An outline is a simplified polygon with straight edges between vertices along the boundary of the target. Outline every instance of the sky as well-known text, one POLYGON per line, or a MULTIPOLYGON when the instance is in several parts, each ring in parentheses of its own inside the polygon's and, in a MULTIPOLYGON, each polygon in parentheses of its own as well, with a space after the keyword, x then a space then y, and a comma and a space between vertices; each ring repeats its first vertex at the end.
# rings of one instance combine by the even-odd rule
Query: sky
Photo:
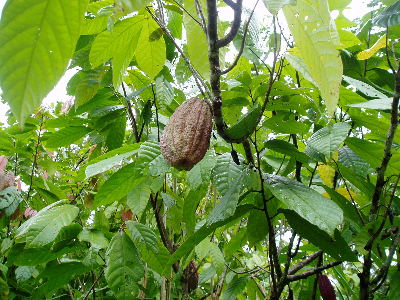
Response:
MULTIPOLYGON (((67 84, 70 79, 77 71, 76 69, 67 70, 67 71, 54 88, 46 97, 43 101, 43 105, 49 105, 59 101, 64 102, 72 97, 66 94, 66 88, 67 84)), ((344 11, 344 15, 348 18, 352 20, 362 16, 369 11, 367 4, 371 1, 367 0, 353 0, 350 5, 349 8, 344 11)), ((6 121, 5 113, 7 112, 8 106, 0 101, 0 123, 5 123, 6 121)), ((257 0, 246 0, 245 3, 249 5, 249 7, 253 7, 257 0)), ((0 15, 5 4, 7 0, 0 0, 0 15)), ((256 11, 259 16, 266 11, 263 9, 257 9, 256 11)), ((260 0, 258 5, 264 7, 260 0)))

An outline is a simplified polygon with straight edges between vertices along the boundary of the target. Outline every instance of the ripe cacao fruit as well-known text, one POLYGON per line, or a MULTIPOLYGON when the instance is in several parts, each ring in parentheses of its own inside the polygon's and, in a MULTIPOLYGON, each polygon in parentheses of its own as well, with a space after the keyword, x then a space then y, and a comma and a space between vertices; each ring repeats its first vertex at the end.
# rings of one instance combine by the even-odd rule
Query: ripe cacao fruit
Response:
POLYGON ((165 128, 160 140, 160 145, 161 151, 164 157, 169 164, 178 169, 189 170, 203 158, 209 146, 212 127, 212 116, 211 109, 205 101, 198 98, 191 98, 180 105, 174 112, 165 128))
POLYGON ((324 300, 336 300, 336 295, 333 287, 328 277, 325 275, 320 274, 318 277, 319 286, 320 294, 323 299, 324 300))

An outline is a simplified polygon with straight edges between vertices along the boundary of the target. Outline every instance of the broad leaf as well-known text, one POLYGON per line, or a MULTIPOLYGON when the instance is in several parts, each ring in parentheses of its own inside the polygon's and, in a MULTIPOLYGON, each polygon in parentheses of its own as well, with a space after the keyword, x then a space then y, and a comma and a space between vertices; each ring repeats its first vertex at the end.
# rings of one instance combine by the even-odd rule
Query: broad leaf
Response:
POLYGON ((7 2, 3 11, 0 23, 0 59, 2 63, 0 67, 0 85, 3 92, 2 98, 8 102, 17 119, 22 122, 28 117, 41 102, 44 97, 50 92, 65 71, 71 57, 80 34, 82 21, 88 0, 16 0, 7 2))
POLYGON ((109 286, 117 299, 125 300, 126 299, 137 299, 139 288, 138 282, 144 275, 144 267, 141 261, 136 247, 126 233, 122 232, 117 232, 112 239, 106 253, 106 262, 107 266, 105 272, 105 277, 109 286))
POLYGON ((259 121, 261 117, 261 106, 257 103, 255 106, 250 109, 248 113, 246 113, 243 117, 238 120, 238 122, 228 129, 226 132, 229 136, 236 139, 240 139, 246 137, 251 134, 259 121))
POLYGON ((92 131, 92 130, 87 127, 83 126, 73 126, 69 127, 66 127, 61 129, 56 132, 48 134, 48 138, 46 142, 47 147, 52 148, 56 148, 66 146, 68 146, 83 137, 87 134, 92 131))
POLYGON ((357 59, 360 60, 365 60, 370 58, 375 54, 382 48, 386 47, 386 38, 387 40, 386 34, 384 34, 376 41, 374 45, 372 45, 369 49, 362 51, 357 54, 357 59))
POLYGON ((114 156, 92 164, 86 167, 85 173, 87 178, 91 177, 104 172, 122 163, 123 160, 131 156, 137 152, 137 150, 133 150, 125 153, 118 154, 114 156))
POLYGON ((351 127, 348 123, 336 123, 325 127, 319 130, 312 135, 307 142, 307 147, 311 148, 316 151, 321 153, 328 157, 332 156, 332 153, 338 150, 340 145, 343 143, 346 138, 351 127))
POLYGON ((125 166, 112 175, 101 187, 95 197, 94 201, 96 206, 112 204, 115 201, 119 201, 122 197, 126 196, 136 181, 140 180, 140 170, 134 162, 125 166))
POLYGON ((305 154, 301 152, 292 144, 283 140, 280 140, 276 139, 274 140, 270 140, 264 144, 269 149, 275 151, 279 153, 293 157, 298 161, 302 162, 303 163, 309 163, 310 161, 310 157, 309 157, 305 154))
POLYGON ((234 215, 222 221, 208 225, 209 224, 205 224, 186 240, 183 243, 174 253, 169 260, 167 265, 164 267, 164 271, 168 272, 170 266, 178 260, 192 251, 198 243, 199 243, 216 229, 229 223, 241 217, 251 209, 252 205, 242 205, 237 207, 234 215))
POLYGON ((25 242, 27 248, 40 247, 52 243, 62 228, 63 227, 69 225, 77 216, 79 212, 79 208, 72 205, 66 204, 59 206, 54 206, 52 205, 45 208, 40 211, 33 217, 20 226, 17 231, 16 240, 19 244, 25 242))
POLYGON ((393 98, 392 98, 384 97, 386 98, 375 99, 359 103, 346 105, 350 107, 355 107, 368 109, 385 110, 391 110, 392 106, 393 98))
MULTIPOLYGON (((184 9, 192 15, 190 16, 186 13, 183 14, 183 21, 186 32, 187 43, 188 49, 188 55, 194 67, 203 77, 208 78, 210 70, 208 56, 208 44, 206 35, 199 24, 194 20, 193 20, 191 16, 195 16, 199 20, 197 13, 195 1, 189 0, 184 0, 184 9)), ((199 1, 202 3, 203 13, 205 16, 207 15, 205 1, 199 1)))
POLYGON ((134 242, 138 245, 138 244, 142 244, 146 245, 147 248, 155 253, 159 252, 158 251, 158 241, 157 237, 153 231, 147 226, 138 222, 131 221, 127 221, 126 224, 128 228, 134 242))
POLYGON ((287 208, 294 211, 307 221, 332 235, 336 227, 342 223, 343 219, 343 212, 339 206, 335 202, 323 196, 314 190, 294 180, 277 175, 265 174, 265 181, 272 194, 288 207, 287 208))
POLYGON ((285 16, 288 22, 290 31, 293 34, 298 52, 298 56, 304 63, 308 69, 308 73, 313 79, 319 89, 326 106, 329 114, 333 114, 339 99, 339 91, 343 69, 342 63, 336 46, 339 44, 339 37, 335 27, 332 24, 328 4, 326 0, 297 0, 297 6, 285 5, 284 10, 285 16))
POLYGON ((333 257, 338 260, 353 261, 357 261, 357 257, 352 251, 343 238, 337 228, 334 232, 334 239, 325 232, 316 226, 308 222, 303 218, 302 218, 296 213, 290 210, 282 210, 291 227, 298 233, 303 237, 307 239, 316 246, 333 257))
POLYGON ((137 48, 135 54, 136 60, 139 68, 145 73, 152 79, 161 71, 163 67, 166 60, 166 47, 162 31, 157 24, 151 17, 150 15, 147 15, 143 23, 143 28, 140 35, 137 48))
POLYGON ((394 26, 400 24, 400 13, 399 15, 400 7, 400 1, 396 1, 393 5, 388 8, 373 19, 373 23, 380 26, 385 27, 389 27, 394 26))
POLYGON ((343 75, 343 79, 349 84, 353 86, 362 93, 369 97, 378 98, 383 98, 381 99, 387 98, 386 95, 380 92, 373 87, 363 82, 353 78, 343 75))

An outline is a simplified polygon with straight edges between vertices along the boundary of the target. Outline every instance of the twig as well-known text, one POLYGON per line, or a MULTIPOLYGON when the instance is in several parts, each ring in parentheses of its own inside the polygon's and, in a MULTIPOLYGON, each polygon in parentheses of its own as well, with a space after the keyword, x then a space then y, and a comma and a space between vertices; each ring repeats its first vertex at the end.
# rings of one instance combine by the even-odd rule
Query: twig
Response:
POLYGON ((338 265, 342 263, 342 261, 335 261, 309 271, 296 275, 288 275, 287 277, 287 281, 290 282, 296 281, 302 279, 308 278, 308 277, 316 274, 326 269, 328 269, 338 265))
POLYGON ((246 23, 245 24, 243 32, 243 37, 241 45, 238 53, 235 58, 235 59, 231 65, 226 69, 222 71, 221 70, 221 75, 223 75, 229 73, 237 64, 244 50, 245 43, 248 31, 248 29, 249 25, 254 13, 256 7, 259 1, 260 0, 257 0, 256 4, 255 4, 251 13, 246 23))
POLYGON ((230 30, 227 34, 226 36, 219 40, 217 40, 217 47, 220 48, 227 46, 233 39, 236 35, 240 27, 242 10, 242 4, 243 0, 237 0, 237 2, 235 3, 228 4, 234 11, 234 19, 231 26, 230 30))
POLYGON ((152 12, 148 7, 146 9, 162 30, 167 37, 172 41, 175 47, 181 55, 190 70, 201 93, 205 99, 204 99, 211 107, 211 105, 208 99, 211 98, 211 94, 208 87, 200 75, 197 71, 192 65, 189 59, 185 54, 181 48, 177 43, 172 35, 169 31, 152 12))
POLYGON ((289 275, 293 275, 294 274, 305 266, 313 261, 317 258, 322 255, 323 251, 321 250, 319 251, 318 251, 309 256, 308 258, 302 261, 295 266, 291 269, 290 269, 288 273, 289 275))
POLYGON ((125 86, 123 81, 122 83, 122 87, 124 94, 124 98, 127 105, 127 110, 131 123, 131 124, 135 137, 137 143, 139 141, 139 137, 137 125, 136 119, 133 113, 132 106, 130 102, 130 100, 128 100, 126 91, 125 86))
POLYGON ((84 300, 88 299, 89 295, 90 295, 90 291, 93 290, 94 292, 94 288, 96 284, 103 274, 104 273, 104 269, 102 269, 102 270, 95 280, 93 282, 87 293, 83 299, 84 300))

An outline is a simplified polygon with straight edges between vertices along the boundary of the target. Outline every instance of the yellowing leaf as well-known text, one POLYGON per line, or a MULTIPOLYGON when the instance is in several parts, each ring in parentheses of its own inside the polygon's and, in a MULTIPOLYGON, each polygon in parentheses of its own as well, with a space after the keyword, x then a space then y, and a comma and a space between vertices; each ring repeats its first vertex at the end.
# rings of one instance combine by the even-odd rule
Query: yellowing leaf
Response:
POLYGON ((320 177, 325 185, 330 186, 328 187, 333 187, 333 181, 335 174, 335 170, 330 166, 322 164, 318 166, 318 170, 320 177))
POLYGON ((345 188, 339 188, 335 190, 337 191, 337 192, 343 196, 348 199, 354 198, 356 195, 353 191, 349 190, 349 191, 345 188))
POLYGON ((366 50, 362 51, 357 54, 357 59, 360 60, 365 60, 370 58, 375 54, 376 54, 379 49, 386 47, 386 34, 385 34, 380 38, 379 38, 375 44, 373 46, 366 50))

